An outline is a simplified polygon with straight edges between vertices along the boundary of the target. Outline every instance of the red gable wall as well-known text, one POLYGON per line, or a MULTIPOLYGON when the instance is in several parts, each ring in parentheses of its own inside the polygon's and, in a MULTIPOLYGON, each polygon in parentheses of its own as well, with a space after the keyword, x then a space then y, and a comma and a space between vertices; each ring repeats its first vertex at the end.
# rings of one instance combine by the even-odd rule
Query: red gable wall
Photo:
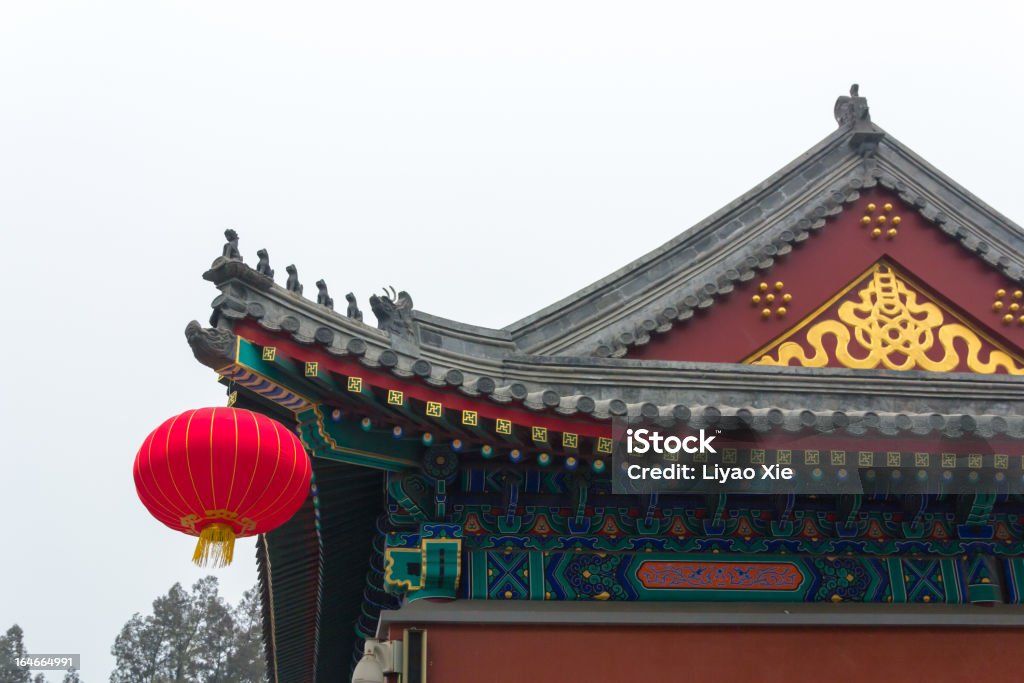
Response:
POLYGON ((1008 310, 992 311, 996 291, 1008 290, 1003 299, 1007 307, 1012 301, 1012 292, 1021 288, 967 250, 894 195, 876 190, 866 194, 785 256, 777 257, 775 266, 750 281, 737 286, 734 291, 688 321, 626 354, 630 358, 738 363, 764 347, 819 308, 881 258, 888 258, 970 319, 972 323, 1018 353, 1024 348, 1024 325, 1018 321, 1024 310, 1015 314, 1013 324, 1003 325, 1002 317, 1008 310), (775 294, 775 302, 752 304, 753 295, 775 294), (893 216, 899 216, 896 237, 888 238, 893 216), (871 203, 877 205, 867 226, 862 221, 871 203), (771 317, 762 318, 762 309, 771 307, 771 317), (871 233, 877 226, 883 233, 873 240, 871 233), (792 300, 782 305, 781 295, 791 294, 792 300), (770 285, 767 293, 759 290, 762 281, 770 285), (885 224, 876 222, 881 213, 887 216, 885 224), (785 305, 785 315, 777 314, 778 306, 785 305), (887 212, 882 208, 889 202, 894 208, 887 212), (784 284, 781 291, 775 288, 776 281, 784 284))

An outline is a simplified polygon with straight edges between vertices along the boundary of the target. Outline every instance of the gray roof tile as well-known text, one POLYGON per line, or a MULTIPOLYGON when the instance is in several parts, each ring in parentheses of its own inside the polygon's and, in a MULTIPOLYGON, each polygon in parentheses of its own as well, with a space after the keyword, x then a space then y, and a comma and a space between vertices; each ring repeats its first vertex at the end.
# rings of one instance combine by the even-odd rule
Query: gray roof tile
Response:
POLYGON ((384 367, 400 377, 416 377, 434 386, 449 386, 486 400, 603 419, 628 414, 687 421, 697 426, 725 418, 748 422, 756 429, 844 429, 853 433, 992 433, 1024 438, 1024 406, 1017 377, 926 374, 625 360, 628 349, 691 319, 695 309, 709 307, 737 282, 749 280, 813 231, 827 228, 826 219, 860 197, 860 191, 880 184, 892 189, 948 234, 1016 280, 1024 275, 1024 233, 1014 225, 876 126, 873 135, 882 136, 872 159, 864 160, 850 146, 851 130, 839 129, 781 171, 701 223, 643 257, 565 299, 498 331, 414 311, 416 335, 399 339, 285 290, 240 262, 217 262, 204 276, 222 290, 213 303, 217 325, 230 329, 233 321, 249 318, 270 331, 283 331, 302 344, 317 345, 336 355, 353 355, 369 367, 384 367))

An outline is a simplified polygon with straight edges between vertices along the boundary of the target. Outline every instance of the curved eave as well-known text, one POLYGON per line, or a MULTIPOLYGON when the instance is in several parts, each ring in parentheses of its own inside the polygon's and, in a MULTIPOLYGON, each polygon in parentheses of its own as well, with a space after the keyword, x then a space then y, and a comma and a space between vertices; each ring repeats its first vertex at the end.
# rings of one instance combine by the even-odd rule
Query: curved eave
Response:
MULTIPOLYGON (((472 400, 485 417, 490 404, 506 416, 513 414, 605 421, 618 416, 641 416, 705 427, 734 417, 758 431, 815 429, 824 432, 868 433, 960 436, 970 433, 985 437, 1002 435, 1024 439, 1024 402, 1020 378, 1003 375, 812 368, 613 359, 517 356, 492 364, 486 375, 472 376, 460 368, 439 365, 441 360, 381 349, 374 359, 368 345, 360 355, 340 353, 332 346, 303 343, 248 320, 238 320, 235 330, 255 347, 247 356, 258 359, 262 347, 273 346, 276 353, 289 357, 296 369, 311 361, 340 378, 334 384, 344 386, 346 376, 355 376, 381 390, 397 389, 418 400, 450 402, 452 396, 472 400), (411 369, 429 367, 430 372, 422 376, 411 369)), ((293 390, 324 392, 293 373, 293 390)))

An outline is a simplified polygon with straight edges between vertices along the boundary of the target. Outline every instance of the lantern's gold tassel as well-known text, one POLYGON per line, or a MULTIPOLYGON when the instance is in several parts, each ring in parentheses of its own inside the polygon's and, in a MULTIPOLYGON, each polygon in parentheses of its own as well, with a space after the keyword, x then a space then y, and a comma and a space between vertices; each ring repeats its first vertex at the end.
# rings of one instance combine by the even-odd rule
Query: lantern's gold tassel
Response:
POLYGON ((235 534, 230 525, 222 523, 212 523, 201 530, 192 561, 198 566, 204 566, 223 567, 228 565, 232 562, 235 539, 235 534))

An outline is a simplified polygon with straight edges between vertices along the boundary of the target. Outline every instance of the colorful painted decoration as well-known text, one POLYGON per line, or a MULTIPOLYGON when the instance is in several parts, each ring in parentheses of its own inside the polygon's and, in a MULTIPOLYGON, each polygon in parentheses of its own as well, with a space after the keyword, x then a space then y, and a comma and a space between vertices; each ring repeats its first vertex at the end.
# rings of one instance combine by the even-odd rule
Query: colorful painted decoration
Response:
POLYGON ((235 538, 268 532, 289 520, 306 499, 310 489, 311 465, 299 439, 281 423, 259 414, 241 409, 220 407, 188 410, 165 421, 146 438, 135 459, 134 478, 140 500, 155 518, 174 530, 200 537, 192 560, 199 566, 225 566, 231 563, 235 538))

